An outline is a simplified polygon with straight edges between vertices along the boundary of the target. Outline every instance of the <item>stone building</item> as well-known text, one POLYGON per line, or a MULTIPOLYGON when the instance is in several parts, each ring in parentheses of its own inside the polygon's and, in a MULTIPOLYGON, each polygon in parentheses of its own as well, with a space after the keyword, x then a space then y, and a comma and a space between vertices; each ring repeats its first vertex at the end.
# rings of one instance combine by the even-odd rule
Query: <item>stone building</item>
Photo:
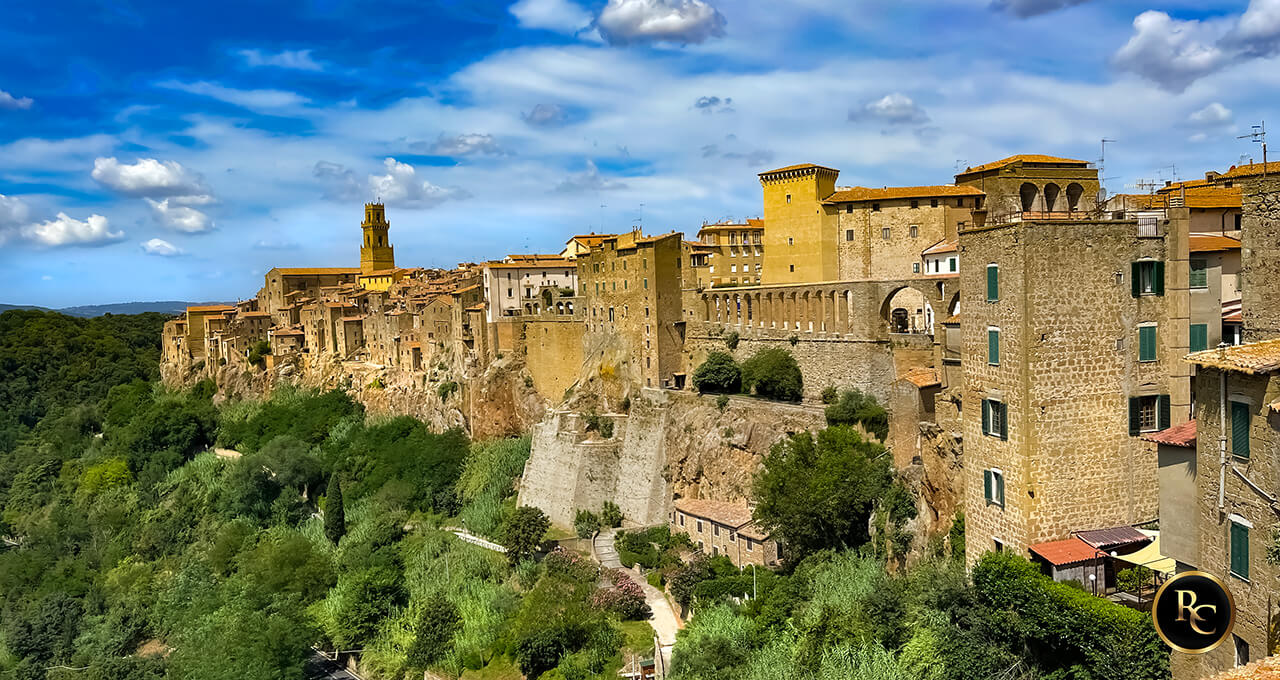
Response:
POLYGON ((501 261, 485 263, 482 267, 482 275, 487 321, 491 323, 502 317, 536 313, 541 309, 540 292, 547 287, 563 289, 572 293, 577 287, 577 268, 574 260, 555 255, 509 255, 501 261))
POLYGON ((1015 217, 1035 217, 1041 214, 1066 213, 1091 213, 1097 211, 1100 185, 1096 170, 1089 162, 1038 154, 1023 154, 969 168, 955 176, 955 184, 980 190, 984 195, 985 218, 997 223, 1006 221, 1015 217))
POLYGON ((375 272, 388 272, 395 269, 394 252, 388 235, 389 225, 385 215, 385 206, 381 203, 366 203, 365 208, 365 218, 361 224, 363 239, 360 251, 360 273, 367 277, 375 272))
POLYGON ((779 564, 778 544, 767 535, 752 519, 752 511, 746 504, 700 499, 679 499, 674 502, 669 522, 672 531, 687 534, 698 550, 709 556, 725 555, 736 566, 755 565, 765 567, 773 567, 779 564))
MULTIPOLYGON (((1157 464, 1150 445, 1138 437, 1186 421, 1189 413, 1189 385, 1179 360, 1188 347, 1186 310, 1186 219, 1175 215, 1157 236, 1140 235, 1137 220, 1086 219, 1083 215, 1039 213, 1039 219, 1020 219, 969 227, 958 234, 965 265, 961 270, 964 471, 969 562, 988 550, 1012 550, 1023 555, 1032 544, 1064 539, 1073 531, 1132 524, 1157 517, 1157 464)), ((1070 165, 1059 179, 1046 169, 1038 173, 1042 183, 1091 183, 1070 165)), ((1026 172, 1006 179, 1022 181, 1026 172)))
POLYGON ((698 242, 706 251, 707 275, 711 285, 751 285, 760 283, 763 269, 763 244, 764 222, 759 219, 748 219, 743 222, 724 222, 703 225, 698 232, 698 242))
POLYGON ((971 219, 971 211, 982 207, 983 194, 980 190, 967 186, 924 186, 872 188, 856 187, 839 189, 822 202, 825 207, 834 209, 837 216, 838 260, 837 277, 841 280, 892 280, 921 275, 921 254, 927 247, 940 241, 954 241, 960 227, 971 219))

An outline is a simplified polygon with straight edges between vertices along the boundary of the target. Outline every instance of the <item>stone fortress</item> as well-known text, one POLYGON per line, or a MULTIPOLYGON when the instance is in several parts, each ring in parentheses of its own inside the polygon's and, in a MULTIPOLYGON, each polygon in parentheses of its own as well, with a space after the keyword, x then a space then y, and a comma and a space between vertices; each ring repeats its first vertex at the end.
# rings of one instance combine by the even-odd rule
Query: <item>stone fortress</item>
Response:
MULTIPOLYGON (((1280 195, 1271 179, 1280 164, 1249 164, 1138 195, 1103 196, 1096 167, 1089 162, 1043 155, 1020 155, 967 168, 943 186, 839 187, 836 169, 806 163, 761 173, 762 218, 702 225, 694 242, 677 233, 574 234, 559 254, 514 255, 446 270, 396 267, 384 205, 365 205, 359 268, 275 268, 255 297, 231 305, 194 307, 165 327, 163 375, 170 384, 215 376, 222 391, 268 391, 279 382, 344 387, 371 407, 409 413, 483 437, 533 431, 534 447, 520 487, 520 503, 542 507, 557 524, 571 525, 574 511, 614 499, 632 524, 668 523, 680 498, 749 505, 750 477, 769 447, 788 433, 822 426, 821 390, 854 387, 877 397, 892 413, 887 447, 920 496, 919 535, 944 533, 958 509, 965 511, 969 561, 989 550, 1010 550, 1042 562, 1047 573, 1065 573, 1082 562, 1061 562, 1093 530, 1137 527, 1162 534, 1171 570, 1204 568, 1273 593, 1277 575, 1262 559, 1277 516, 1280 410, 1280 270, 1280 195), (765 347, 784 347, 797 358, 805 378, 805 402, 789 406, 736 396, 723 412, 693 390, 690 376, 711 351, 729 351, 740 360, 765 347), (1240 373, 1238 394, 1228 385, 1231 431, 1253 429, 1251 453, 1218 471, 1219 385, 1240 373), (1194 437, 1197 421, 1214 439, 1194 437)), ((1276 628, 1261 594, 1248 596, 1234 651, 1178 671, 1188 679, 1271 650, 1276 628)))

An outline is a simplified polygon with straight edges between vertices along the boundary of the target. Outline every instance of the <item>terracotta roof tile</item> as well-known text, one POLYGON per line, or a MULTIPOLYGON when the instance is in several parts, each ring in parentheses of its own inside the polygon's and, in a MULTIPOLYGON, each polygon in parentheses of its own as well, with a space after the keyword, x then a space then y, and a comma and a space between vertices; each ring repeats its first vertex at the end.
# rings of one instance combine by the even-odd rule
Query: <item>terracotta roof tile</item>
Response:
POLYGON ((1237 299, 1222 302, 1222 321, 1225 323, 1242 323, 1242 300, 1237 299))
POLYGON ((1280 656, 1270 656, 1235 668, 1207 678, 1204 680, 1280 680, 1280 656))
POLYGON ((1252 374, 1268 373, 1280 370, 1280 338, 1228 347, 1215 348, 1193 353, 1186 356, 1185 361, 1200 366, 1252 374))
POLYGON ((920 388, 940 385, 941 379, 938 371, 933 368, 915 368, 909 370, 898 376, 900 380, 904 380, 920 388))
POLYGON ((954 240, 942 240, 926 249, 921 253, 924 255, 938 254, 956 252, 958 251, 958 243, 954 240))
POLYGON ((1196 444, 1197 425, 1195 420, 1190 420, 1185 423, 1157 432, 1142 436, 1143 440, 1170 446, 1195 448, 1196 444))
POLYGON ((1237 166, 1232 166, 1227 172, 1222 174, 1221 177, 1232 179, 1237 178, 1256 176, 1263 174, 1265 168, 1267 175, 1275 175, 1280 176, 1280 162, 1267 162, 1264 169, 1264 163, 1254 163, 1237 166))
POLYGON ((1098 550, 1076 537, 1068 539, 1037 544, 1030 546, 1029 550, 1055 566, 1065 566, 1089 561, 1098 558, 1098 550))
POLYGON ((1075 532, 1075 536, 1089 545, 1104 551, 1108 551, 1114 548, 1149 542, 1150 538, 1134 527, 1125 525, 1125 526, 1075 532))
POLYGON ((357 275, 361 272, 360 268, 339 268, 275 268, 274 271, 286 276, 325 275, 331 275, 352 274, 357 275))
POLYGON ((957 176, 981 172, 1006 166, 1017 162, 1036 163, 1069 164, 1077 165, 1087 168, 1088 162, 1080 160, 1037 154, 1019 154, 1007 158, 973 167, 969 167, 957 176))
POLYGON ((1189 248, 1190 252, 1211 252, 1231 250, 1239 250, 1241 247, 1241 242, 1237 239, 1219 235, 1210 234, 1192 233, 1189 238, 1189 248))
POLYGON ((950 185, 935 185, 931 186, 887 187, 880 188, 853 187, 840 190, 833 193, 824 199, 823 203, 829 203, 916 198, 945 197, 952 196, 984 196, 984 192, 974 187, 950 185))
POLYGON ((305 334, 302 330, 290 328, 274 330, 269 332, 274 336, 300 336, 305 334))
POLYGON ((234 310, 234 307, 227 305, 204 305, 202 306, 191 306, 187 307, 187 313, 221 313, 234 310))
POLYGON ((752 513, 745 503, 739 503, 701 499, 680 499, 674 502, 674 507, 683 513, 736 528, 740 527, 752 521, 752 513))

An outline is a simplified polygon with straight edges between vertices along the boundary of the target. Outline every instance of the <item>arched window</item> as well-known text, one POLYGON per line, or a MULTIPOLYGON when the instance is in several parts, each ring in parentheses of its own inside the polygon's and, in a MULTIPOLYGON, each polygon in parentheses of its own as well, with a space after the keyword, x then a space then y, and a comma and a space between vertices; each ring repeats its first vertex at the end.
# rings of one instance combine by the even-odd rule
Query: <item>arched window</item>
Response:
POLYGON ((1078 183, 1073 182, 1068 185, 1066 192, 1068 210, 1074 211, 1079 209, 1079 202, 1082 196, 1084 190, 1082 186, 1078 183))
POLYGON ((1033 211, 1039 192, 1038 188, 1033 184, 1028 182, 1021 185, 1020 192, 1021 204, 1023 212, 1033 211))
POLYGON ((1045 184, 1044 191, 1045 210, 1051 212, 1056 210, 1057 201, 1061 192, 1060 187, 1054 183, 1045 184))

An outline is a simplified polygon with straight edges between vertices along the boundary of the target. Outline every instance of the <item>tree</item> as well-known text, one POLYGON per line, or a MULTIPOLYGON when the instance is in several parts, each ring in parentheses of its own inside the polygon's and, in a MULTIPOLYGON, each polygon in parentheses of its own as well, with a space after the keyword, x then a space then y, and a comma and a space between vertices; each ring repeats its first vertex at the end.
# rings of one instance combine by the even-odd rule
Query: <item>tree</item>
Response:
POLYGON ((502 543, 507 549, 507 556, 513 565, 532 556, 541 544, 542 540, 550 526, 550 520, 540 509, 530 506, 521 506, 514 511, 507 520, 502 530, 502 543))
POLYGON ((248 356, 248 361, 251 365, 262 366, 265 364, 265 357, 271 353, 269 344, 264 340, 260 340, 251 345, 248 356))
POLYGON ((888 437, 888 413, 873 396, 864 394, 856 389, 841 391, 840 398, 825 409, 825 415, 828 425, 857 425, 883 442, 888 437))
POLYGON ((415 637, 407 652, 407 659, 410 666, 424 670, 446 656, 453 648, 455 635, 461 629, 462 619, 457 606, 439 593, 429 596, 420 606, 420 613, 415 628, 415 637))
POLYGON ((600 519, 602 524, 607 527, 616 528, 621 526, 623 519, 623 515, 621 510, 617 504, 612 501, 604 501, 600 515, 600 519))
POLYGON ((707 358, 694 372, 693 381, 696 388, 702 393, 737 393, 742 387, 742 371, 732 356, 724 352, 714 351, 709 354, 707 358))
POLYGON ((326 494, 324 517, 325 535, 336 545, 345 533, 345 516, 339 475, 335 472, 330 477, 326 494))
POLYGON ((789 351, 779 348, 770 348, 759 351, 742 364, 742 384, 745 391, 754 391, 757 395, 772 399, 787 401, 799 401, 803 395, 803 378, 799 366, 794 357, 789 351))
POLYGON ((808 555, 826 548, 855 548, 869 540, 869 520, 876 503, 891 483, 890 463, 883 446, 865 440, 852 427, 836 426, 818 431, 816 440, 807 432, 797 433, 772 447, 754 481, 754 496, 758 502, 754 518, 775 537, 787 545, 794 558, 788 562, 796 563, 808 555))

